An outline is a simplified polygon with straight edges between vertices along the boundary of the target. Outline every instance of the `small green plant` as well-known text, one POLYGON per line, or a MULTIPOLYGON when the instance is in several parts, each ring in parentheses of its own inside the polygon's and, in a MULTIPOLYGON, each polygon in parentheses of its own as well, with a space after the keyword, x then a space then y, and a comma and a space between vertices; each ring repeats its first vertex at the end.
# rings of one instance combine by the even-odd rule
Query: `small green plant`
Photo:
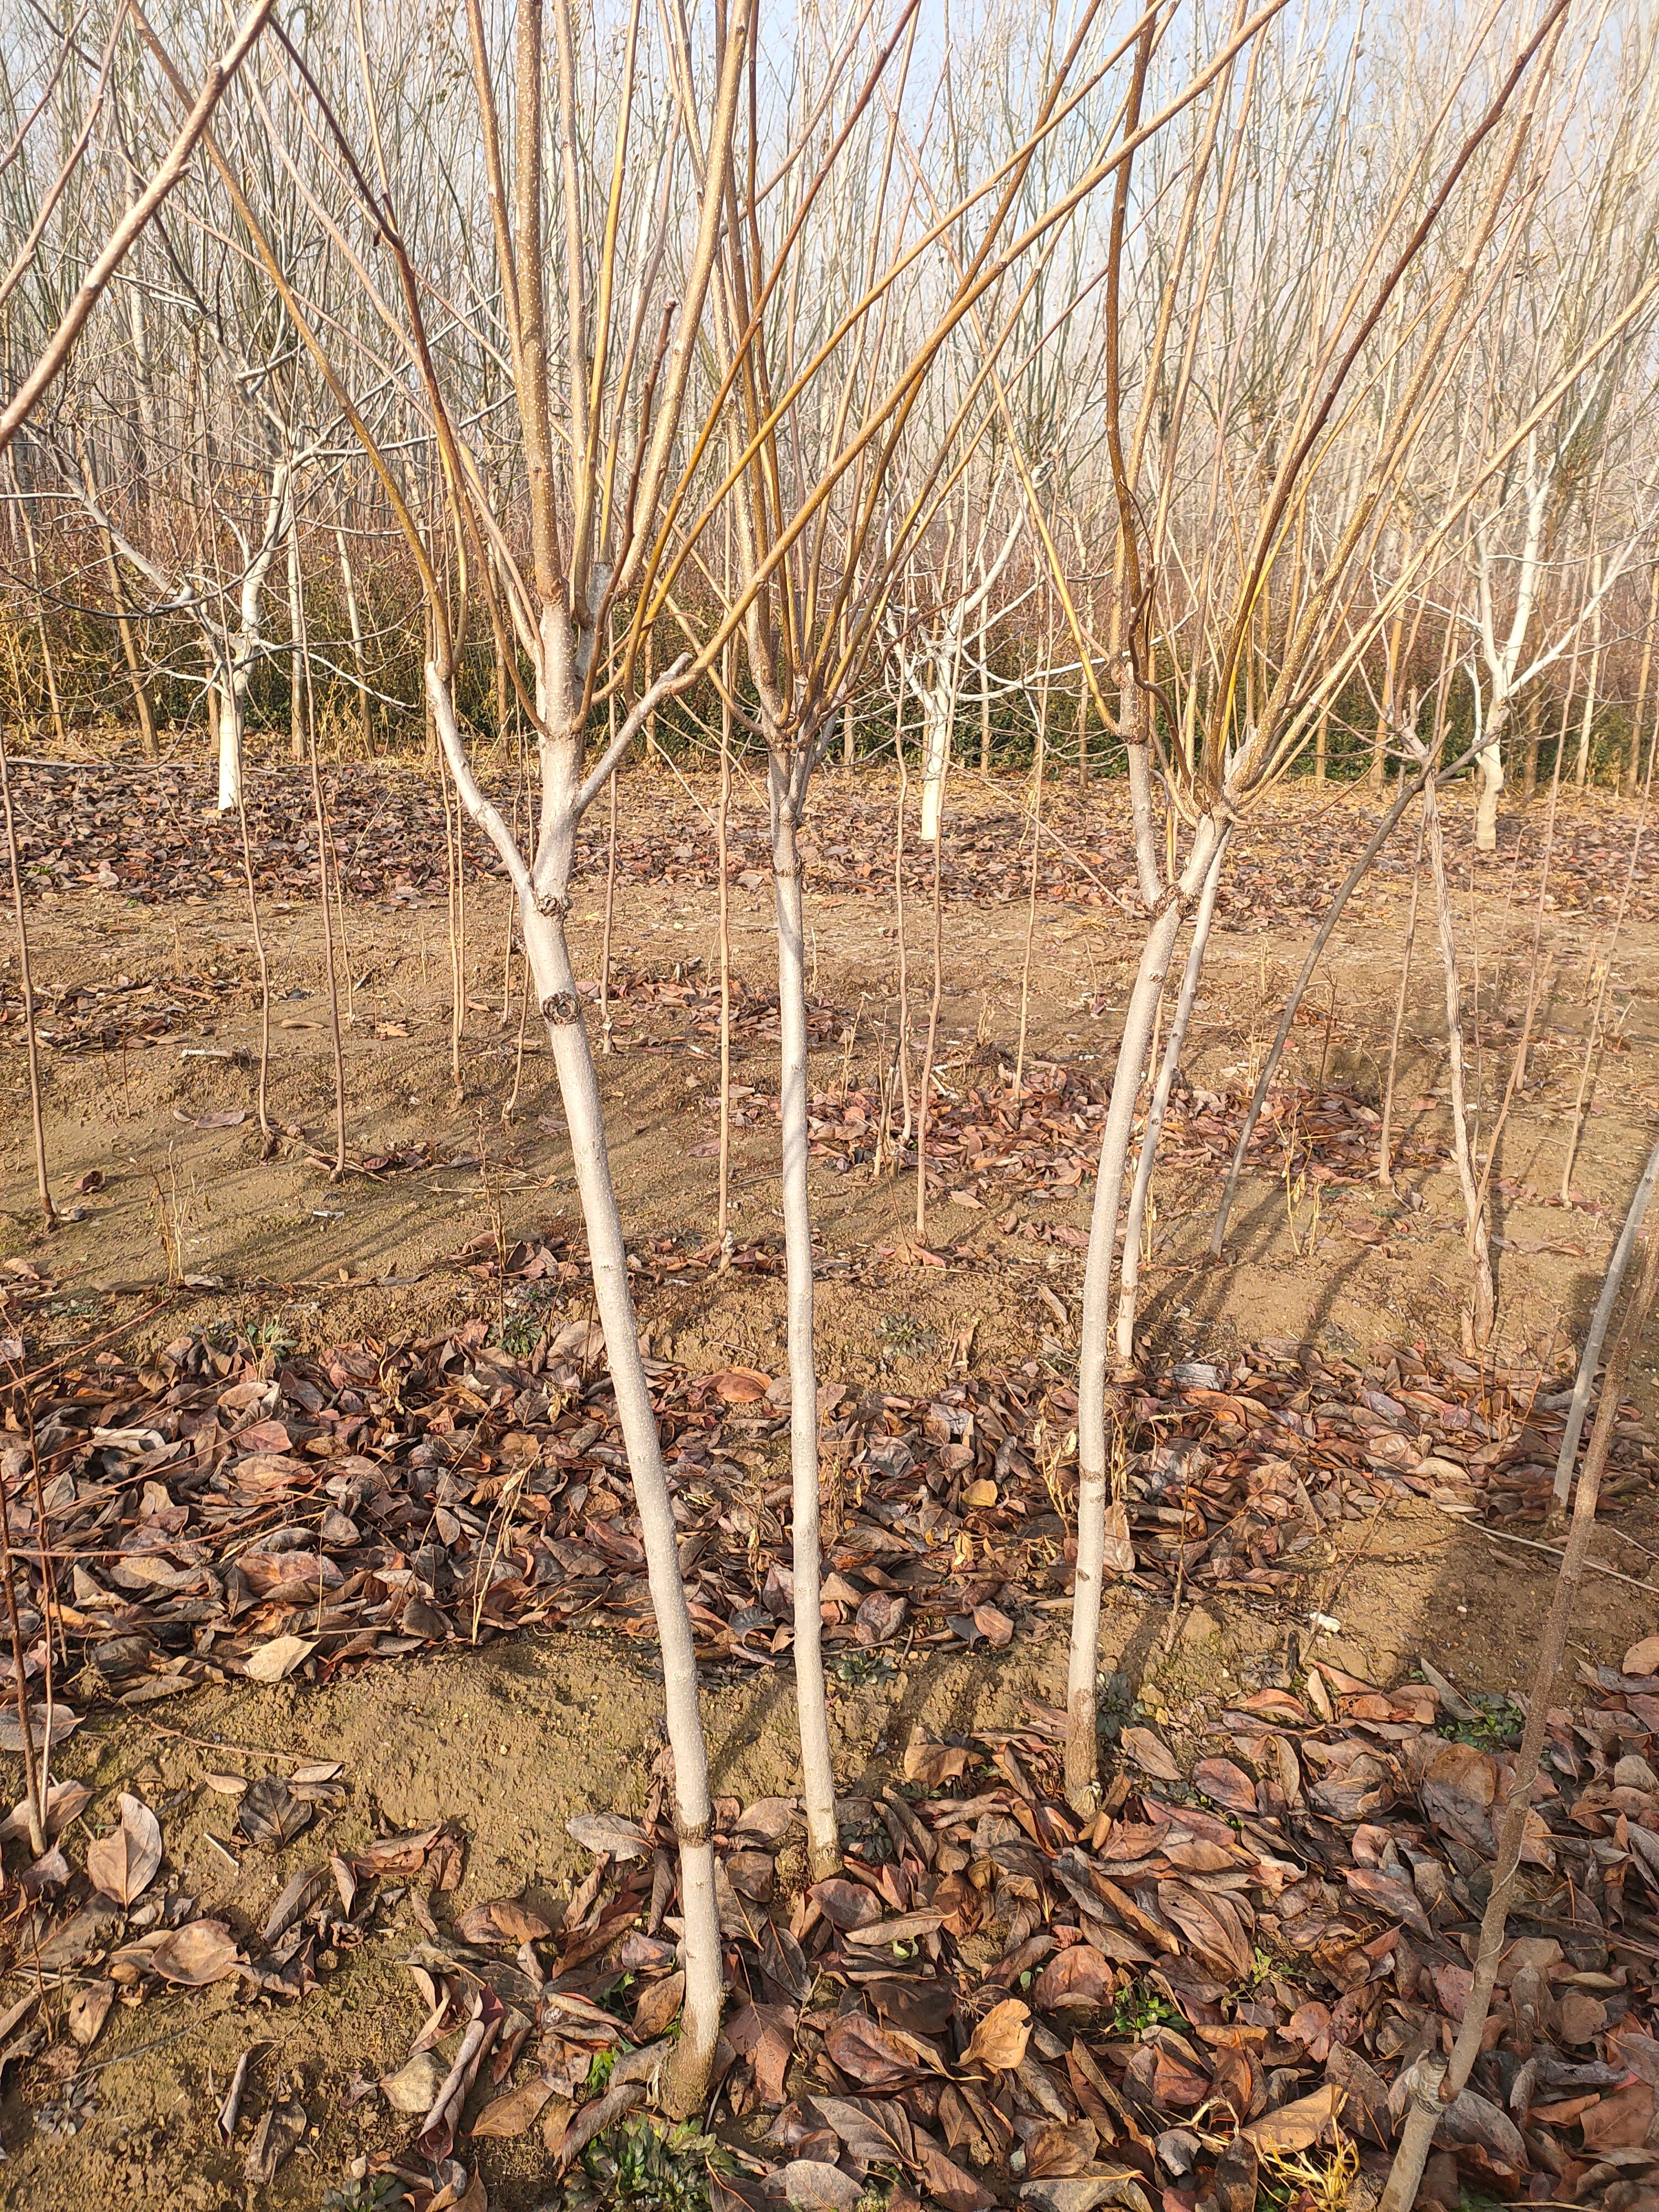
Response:
POLYGON ((1259 1945, 1253 1948, 1249 1970, 1237 1985, 1235 1995, 1247 1998, 1253 1995, 1274 1970, 1274 1963, 1270 1954, 1259 1945))
POLYGON ((322 2212, 396 2212, 408 2203, 403 2184, 394 2174, 355 2176, 341 2185, 328 2188, 322 2199, 322 2212))
POLYGON ((590 2057, 586 2087, 589 2097, 601 2096, 609 2086, 611 2075, 618 2057, 625 2049, 626 2045, 612 2047, 594 2052, 590 2057))
POLYGON ((505 1307, 490 1334, 493 1341, 515 1359, 528 1359, 532 1356, 546 1332, 550 1317, 559 1301, 557 1286, 534 1283, 516 1287, 509 1295, 505 1307))
POLYGON ((1499 1692, 1475 1692, 1468 1702, 1478 1709, 1476 1718, 1466 1719, 1449 1716, 1439 1723, 1437 1732, 1448 1740, 1459 1741, 1488 1752, 1515 1749, 1520 1742, 1524 1726, 1524 1717, 1518 1706, 1505 1694, 1499 1692))
POLYGON ((710 2161, 715 2142, 689 2123, 670 2127, 639 2115, 601 2133, 582 2152, 578 2170, 566 2182, 565 2197, 571 2212, 711 2212, 710 2161))
POLYGON ((1182 2017, 1176 2008, 1160 1993, 1139 1982, 1118 1995, 1112 2016, 1112 2032, 1121 2039, 1139 2038, 1154 2027, 1177 2024, 1182 2017))
POLYGON ((863 1686, 885 1679, 892 1673, 892 1662, 885 1655, 868 1650, 850 1649, 836 1656, 830 1662, 831 1670, 839 1680, 850 1686, 863 1686))

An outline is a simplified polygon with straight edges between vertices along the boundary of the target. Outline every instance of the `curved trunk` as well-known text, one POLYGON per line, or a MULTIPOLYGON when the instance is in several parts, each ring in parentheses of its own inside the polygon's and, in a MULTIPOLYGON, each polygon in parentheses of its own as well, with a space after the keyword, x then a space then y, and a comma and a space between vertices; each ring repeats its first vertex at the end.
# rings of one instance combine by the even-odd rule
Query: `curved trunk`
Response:
POLYGON ((781 1188, 787 1266, 787 1347, 790 1384, 794 1662, 809 1861, 812 1879, 820 1879, 840 1865, 840 1851, 822 1647, 819 1455, 817 1376, 815 1368, 812 1237, 808 1182, 809 1102, 802 883, 796 798, 786 787, 789 770, 773 755, 771 767, 775 901, 778 945, 781 1036, 781 1188))
POLYGON ((629 1285, 623 1228, 609 1164, 597 1078, 560 915, 539 913, 532 900, 520 898, 521 927, 568 1124, 579 1196, 588 1240, 595 1308, 602 1328, 647 1558, 647 1577, 662 1654, 668 1737, 673 1756, 673 1808, 679 1846, 685 1996, 683 2029, 665 2078, 664 2094, 670 2109, 683 2116, 702 2104, 717 2042, 723 1993, 721 1943, 715 1894, 711 1807, 691 1619, 679 1571, 677 1531, 629 1285))

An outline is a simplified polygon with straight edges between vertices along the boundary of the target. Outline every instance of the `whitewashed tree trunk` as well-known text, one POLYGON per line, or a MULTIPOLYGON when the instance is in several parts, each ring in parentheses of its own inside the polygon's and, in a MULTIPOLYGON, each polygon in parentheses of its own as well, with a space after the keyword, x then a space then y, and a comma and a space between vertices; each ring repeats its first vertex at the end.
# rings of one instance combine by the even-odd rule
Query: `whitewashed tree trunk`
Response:
POLYGON ((1458 961, 1435 778, 1430 777, 1424 792, 1424 815, 1436 905, 1437 937, 1442 960, 1449 1048, 1449 1072, 1455 1160, 1466 1214, 1465 1234, 1472 1263, 1473 1294, 1462 1317, 1465 1352, 1485 1354, 1496 1321, 1489 1225, 1483 1188, 1476 1169, 1471 1140, 1458 961))
MULTIPOLYGON (((560 1087, 590 1257, 595 1307, 601 1327, 635 1500, 663 1662, 667 1730, 674 1762, 673 1806, 679 1848, 685 1995, 682 2033, 665 2078, 665 2101, 684 2113, 701 2100, 717 2042, 723 1996, 721 1946, 714 1884, 711 1806, 692 1623, 678 1562, 677 1528, 629 1284, 624 1237, 610 1164, 597 1077, 565 933, 576 830, 599 778, 580 784, 580 748, 570 736, 543 746, 543 808, 534 871, 527 866, 507 823, 478 787, 461 740, 450 686, 429 661, 424 682, 436 729, 464 807, 495 844, 515 885, 524 945, 560 1087)), ((550 702, 568 690, 570 674, 563 623, 556 608, 544 619, 538 702, 545 726, 568 732, 572 717, 555 718, 550 702)), ((644 714, 637 708, 618 732, 618 750, 630 742, 644 714)))
POLYGON ((1126 1369, 1133 1364, 1139 1267, 1139 1251, 1157 1152, 1194 1001, 1215 909, 1226 842, 1224 832, 1206 878, 1177 1002, 1145 1127, 1124 1232, 1115 1328, 1117 1360, 1126 1369))
POLYGON ((1482 852, 1496 851, 1499 799, 1505 787, 1500 744, 1496 738, 1481 750, 1475 761, 1480 779, 1476 813, 1476 848, 1482 852))
POLYGON ((942 648, 934 660, 931 680, 918 687, 922 710, 922 781, 920 834, 922 843, 936 844, 942 820, 945 788, 949 769, 952 729, 957 698, 953 671, 946 665, 942 648))
POLYGON ((209 697, 216 727, 217 774, 217 810, 222 812, 234 810, 241 804, 243 755, 241 702, 234 678, 210 690, 209 697))
POLYGON ((292 517, 293 465, 285 458, 273 464, 264 529, 258 548, 248 560, 243 572, 239 596, 240 628, 232 647, 227 694, 234 711, 221 713, 219 727, 218 811, 232 811, 240 804, 246 703, 252 672, 263 648, 262 601, 269 574, 292 517))
POLYGON ((1097 1715, 1100 1611, 1103 1595, 1108 1483, 1105 1407, 1111 1278, 1136 1099, 1185 902, 1194 896, 1207 872, 1221 833, 1213 815, 1201 817, 1176 896, 1168 898, 1149 925, 1114 1068, 1111 1100, 1103 1139, 1086 1261, 1079 1333, 1078 1553, 1068 1669, 1066 1784, 1068 1800, 1079 1812, 1093 1808, 1098 1799, 1097 1715))
POLYGON ((798 842, 807 759, 774 750, 769 760, 781 1024, 781 1191, 786 1244, 788 1368, 790 1379, 794 1664, 810 1870, 819 1880, 840 1864, 840 1850, 821 1637, 819 1434, 815 1358, 812 1235, 808 1178, 810 1109, 802 875, 798 842))

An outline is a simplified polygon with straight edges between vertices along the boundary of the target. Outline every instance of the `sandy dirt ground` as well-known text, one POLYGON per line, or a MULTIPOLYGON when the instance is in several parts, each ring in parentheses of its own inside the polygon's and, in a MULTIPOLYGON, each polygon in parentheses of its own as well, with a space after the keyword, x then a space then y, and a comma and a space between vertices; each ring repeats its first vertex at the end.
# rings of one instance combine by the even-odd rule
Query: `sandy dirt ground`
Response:
MULTIPOLYGON (((32 906, 37 984, 157 996, 179 1012, 157 1036, 44 1054, 48 1152, 74 1216, 48 1237, 35 1220, 21 1050, 0 1059, 0 1257, 50 1278, 47 1340, 65 1345, 112 1331, 145 1346, 205 1327, 275 1328, 300 1346, 428 1335, 489 1306, 466 1249, 574 1213, 557 1087, 531 1029, 512 1119, 520 1000, 498 883, 472 886, 460 1086, 451 1080, 449 919, 441 880, 422 897, 346 903, 348 1133, 356 1158, 423 1150, 431 1164, 331 1180, 332 1092, 318 907, 295 897, 263 914, 275 983, 269 1152, 251 1114, 258 1016, 246 904, 227 886, 185 906, 87 887, 32 906)), ((505 1893, 554 1899, 586 1869, 565 1820, 589 1808, 637 1812, 660 1738, 650 1654, 570 1630, 374 1666, 321 1689, 234 1683, 141 1711, 96 1711, 63 1753, 62 1773, 164 1807, 169 1863, 192 1895, 258 1922, 299 1865, 380 1832, 454 1820, 468 1838, 459 1905, 505 1893), (348 1794, 321 1829, 282 1851, 242 1850, 207 1774, 289 1771, 301 1759, 340 1761, 348 1794)), ((406 1960, 422 1939, 413 1890, 316 1992, 288 2008, 217 1988, 117 2009, 76 2132, 47 2134, 36 2116, 65 2092, 37 2063, 7 2075, 0 2203, 29 2207, 312 2205, 402 2127, 362 2086, 401 2064, 423 2009, 406 1960), (239 2058, 255 2042, 262 2098, 283 2078, 304 2103, 309 2129, 273 2185, 256 2188, 214 2119, 239 2058)), ((1413 1343, 1455 1352, 1468 1269, 1456 1179, 1447 1161, 1318 1196, 1262 1173, 1245 1176, 1223 1263, 1206 1254, 1218 1179, 1211 1166, 1160 1169, 1143 1317, 1146 1358, 1215 1358, 1270 1337, 1328 1347, 1363 1364, 1413 1343)), ((1659 1103, 1654 927, 1552 911, 1542 927, 1550 984, 1493 1174, 1501 1346, 1557 1372, 1581 1334, 1659 1103), (1558 1202, 1563 1155, 1592 1007, 1606 975, 1614 1038, 1595 1068, 1569 1207, 1558 1202)), ((1293 1601, 1166 1613, 1117 1595, 1108 1611, 1109 1662, 1121 1699, 1169 1721, 1228 1670, 1269 1668, 1314 1611, 1340 1622, 1322 1647, 1334 1664, 1385 1685, 1427 1654, 1468 1691, 1513 1688, 1523 1677, 1552 1578, 1549 1558, 1402 1501, 1312 1555, 1293 1601)), ((812 1181, 818 1243, 854 1268, 820 1286, 820 1373, 855 1388, 934 1389, 968 1326, 977 1359, 1073 1363, 1081 1252, 1024 1234, 1029 1223, 1086 1227, 1091 1182, 996 1216, 934 1194, 929 1234, 974 1247, 983 1264, 941 1273, 910 1264, 915 1182, 819 1162, 812 1181)), ((717 1064, 710 1045, 624 995, 601 1079, 624 1217, 633 1241, 713 1236, 717 1064)), ((1014 1724, 1028 1699, 1060 1699, 1064 1636, 1057 1625, 994 1658, 930 1654, 834 1689, 838 1781, 853 1795, 878 1788, 912 1725, 1014 1724)), ((1291 1072, 1377 1103, 1399 979, 1408 879, 1399 871, 1369 890, 1341 926, 1292 1041, 1291 1072)), ((877 1081, 895 1035, 896 939, 890 893, 818 887, 810 903, 813 1000, 835 1013, 812 1063, 814 1089, 877 1081)), ((1044 899, 1035 919, 1028 1054, 1095 1066, 1112 1054, 1137 948, 1134 922, 1115 908, 1044 899)), ((946 1085, 994 1079, 1015 1054, 1026 920, 1022 902, 945 900, 939 1059, 946 1085)), ((1220 1091, 1254 1075, 1311 925, 1275 921, 1217 933, 1182 1067, 1190 1084, 1220 1091)), ((1512 854, 1455 892, 1467 1006, 1479 995, 1475 1066, 1491 1104, 1506 1082, 1526 991, 1531 866, 1512 854)), ((651 1352, 692 1368, 784 1369, 781 1283, 736 1272, 645 1294, 641 1324, 651 1352)), ((794 1727, 787 1676, 732 1670, 707 1685, 716 1790, 745 1802, 794 1788, 794 1727)), ((617 890, 612 968, 635 980, 708 975, 716 960, 713 887, 624 881, 617 890)), ((1573 1661, 1614 1659, 1659 1613, 1659 1511, 1639 1496, 1595 1540, 1604 1565, 1573 1635, 1573 1661)), ((1396 1125, 1425 1150, 1447 1141, 1443 976, 1425 913, 1407 995, 1396 1125)), ((739 1241, 777 1237, 776 1125, 765 1111, 733 1133, 732 1231, 739 1241)), ((734 969, 763 998, 772 982, 768 884, 733 886, 734 969)), ((708 836, 691 797, 638 773, 620 801, 634 833, 708 836)), ((541 2203, 535 2135, 492 2153, 492 2203, 541 2203)), ((777 1052, 761 1019, 738 1033, 733 1080, 765 1103, 777 1052)), ((913 1014, 927 1015, 932 918, 913 896, 905 912, 913 1014)), ((580 975, 597 970, 603 884, 586 878, 573 919, 580 975)), ((963 779, 954 818, 1017 807, 1017 793, 963 779)), ((1301 799, 1285 804, 1275 850, 1293 854, 1301 799)), ((1656 1389, 1650 1347, 1631 1392, 1650 1413, 1656 1389)))

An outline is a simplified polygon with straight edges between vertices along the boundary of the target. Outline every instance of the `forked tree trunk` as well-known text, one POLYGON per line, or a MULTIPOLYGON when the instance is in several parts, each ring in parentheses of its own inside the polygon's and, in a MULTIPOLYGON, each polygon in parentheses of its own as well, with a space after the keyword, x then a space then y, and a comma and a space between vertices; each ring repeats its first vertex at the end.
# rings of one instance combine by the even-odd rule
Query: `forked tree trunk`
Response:
POLYGON ((1424 793, 1425 823, 1435 897, 1437 931, 1443 971, 1454 1155, 1465 1210, 1465 1232, 1473 1272, 1472 1295, 1463 1319, 1465 1349, 1473 1353, 1485 1353, 1496 1319, 1486 1205, 1474 1164, 1469 1133, 1458 963, 1435 779, 1430 778, 1424 793))
POLYGON ((1224 831, 1205 881, 1176 1010, 1145 1126, 1125 1228, 1115 1327, 1116 1354, 1120 1366, 1127 1369, 1133 1364, 1141 1240, 1158 1148, 1196 994, 1216 904, 1226 843, 1224 831))
POLYGON ((781 1027, 781 1190, 787 1265, 787 1345, 791 1398, 792 1559, 793 1579, 793 1649, 809 1863, 813 1880, 821 1879, 841 1863, 822 1646, 818 1413, 815 1362, 811 1223, 808 1181, 809 1101, 802 882, 798 837, 806 776, 805 756, 774 750, 769 755, 781 1027))
POLYGON ((1105 1407, 1111 1278, 1136 1099, 1185 902, 1193 897, 1206 878, 1218 842, 1219 824, 1207 813, 1201 817, 1178 890, 1149 925, 1114 1068, 1110 1104, 1103 1139, 1086 1261, 1079 1333, 1078 1553, 1068 1671, 1066 1784, 1068 1800, 1079 1812, 1094 1808, 1098 1798, 1097 1715, 1098 1649, 1105 1545, 1108 1481, 1105 1407))
POLYGON ((544 766, 543 845, 555 858, 553 878, 539 893, 500 815, 481 794, 469 769, 448 686, 430 663, 424 685, 436 728, 466 810, 491 838, 514 875, 525 949, 560 1087, 588 1246, 595 1309, 601 1325, 637 1509, 663 1662, 667 1731, 674 1764, 673 1804, 679 1849, 685 1994, 682 2033, 664 2077, 664 2100, 682 2117, 701 2104, 714 2058, 722 2004, 722 1959, 712 1839, 712 1814, 692 1623, 679 1569, 676 1525, 628 1279, 625 1243, 610 1164, 598 1081, 565 934, 568 880, 580 815, 573 766, 556 757, 544 766))

